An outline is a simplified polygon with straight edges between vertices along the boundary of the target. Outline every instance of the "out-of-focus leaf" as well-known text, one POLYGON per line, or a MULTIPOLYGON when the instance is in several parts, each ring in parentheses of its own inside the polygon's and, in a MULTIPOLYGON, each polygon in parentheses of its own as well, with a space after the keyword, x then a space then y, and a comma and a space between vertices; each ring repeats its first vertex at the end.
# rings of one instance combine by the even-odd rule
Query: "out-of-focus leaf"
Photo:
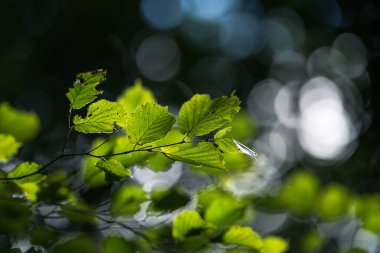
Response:
POLYGON ((61 208, 61 213, 67 217, 71 222, 76 223, 86 223, 93 224, 95 221, 95 214, 94 210, 85 204, 81 202, 77 201, 63 205, 61 208))
POLYGON ((256 130, 255 125, 251 118, 249 116, 246 111, 241 111, 236 114, 231 122, 228 126, 231 127, 231 131, 228 133, 228 137, 230 137, 240 142, 242 142, 252 138, 255 134, 256 130))
POLYGON ((365 250, 360 248, 352 248, 350 249, 349 249, 343 253, 369 253, 365 250))
MULTIPOLYGON (((42 166, 38 164, 33 162, 23 162, 17 166, 11 171, 8 173, 8 177, 11 178, 15 178, 20 177, 34 173, 38 171, 41 167, 42 166)), ((45 175, 38 173, 37 174, 20 179, 15 180, 15 182, 19 184, 28 183, 33 183, 31 182, 37 183, 45 179, 46 177, 45 175)))
POLYGON ((131 143, 140 145, 152 142, 157 140, 163 137, 170 131, 172 127, 175 122, 175 117, 168 112, 168 108, 159 105, 154 103, 147 103, 137 107, 133 113, 129 113, 127 117, 127 125, 126 129, 131 143))
POLYGON ((137 79, 132 87, 126 89, 120 97, 119 97, 117 101, 121 104, 122 104, 125 110, 129 113, 134 111, 138 106, 143 104, 147 102, 156 102, 154 96, 151 91, 143 87, 141 83, 141 80, 137 79))
POLYGON ((195 146, 191 146, 182 144, 166 147, 161 148, 162 152, 170 158, 174 160, 180 161, 188 163, 195 165, 202 165, 206 166, 220 169, 224 169, 224 163, 223 158, 219 150, 211 143, 205 142, 201 142, 195 146))
POLYGON ((89 103, 93 102, 97 97, 97 95, 102 94, 103 91, 96 90, 96 86, 105 80, 106 72, 100 69, 99 70, 88 72, 78 74, 75 82, 73 88, 70 88, 68 93, 66 95, 70 102, 70 106, 74 109, 80 109, 89 103))
POLYGON ((116 236, 108 236, 103 242, 103 246, 102 253, 133 253, 137 250, 134 244, 125 240, 124 238, 116 236))
POLYGON ((172 233, 173 237, 180 240, 183 240, 190 236, 199 234, 204 230, 208 228, 211 228, 212 226, 202 219, 198 212, 197 212, 193 210, 187 210, 182 212, 175 217, 173 222, 172 233))
POLYGON ((260 236, 254 231, 249 227, 236 226, 232 226, 231 228, 226 231, 223 237, 223 243, 227 245, 234 245, 243 246, 256 250, 260 252, 263 248, 264 247, 264 243, 260 236))
POLYGON ((53 253, 69 253, 67 252, 74 253, 94 253, 98 252, 96 246, 95 242, 89 237, 85 235, 81 235, 75 238, 58 244, 53 248, 53 253))
POLYGON ((147 160, 145 160, 144 165, 154 171, 164 171, 168 169, 173 162, 174 161, 168 158, 164 155, 160 153, 155 153, 147 158, 147 160))
POLYGON ((144 191, 140 186, 134 185, 124 185, 113 194, 110 208, 111 212, 114 216, 129 216, 134 214, 140 210, 140 205, 147 200, 146 195, 144 191))
POLYGON ((152 193, 151 197, 152 201, 149 207, 149 211, 155 212, 168 211, 173 211, 185 205, 190 201, 190 197, 175 187, 174 189, 166 190, 158 190, 152 193))
POLYGON ((37 115, 33 112, 26 112, 12 108, 9 104, 4 102, 5 103, 0 103, 0 133, 13 135, 12 136, 16 139, 21 142, 28 141, 36 137, 39 132, 40 128, 40 123, 37 115))
MULTIPOLYGON (((106 178, 104 170, 101 169, 96 166, 97 162, 101 159, 94 157, 87 157, 85 158, 84 167, 84 173, 83 171, 84 182, 91 187, 96 188, 94 187, 99 187, 104 185, 107 184, 106 178)), ((101 138, 96 138, 93 142, 91 149, 98 147, 97 149, 92 152, 91 153, 95 155, 104 155, 109 154, 112 150, 114 146, 114 142, 113 140, 107 141, 109 142, 104 143, 105 140, 101 138), (105 143, 102 145, 100 144, 105 143)))
POLYGON ((117 177, 128 177, 131 175, 131 171, 123 166, 119 161, 112 159, 108 160, 99 160, 96 164, 97 167, 117 177))
MULTIPOLYGON (((15 155, 17 154, 18 150, 21 145, 21 143, 17 142, 15 138, 11 135, 8 135, 0 134, 0 162, 6 162, 15 155)), ((1 118, 1 114, 0 116, 1 118)))
POLYGON ((50 228, 41 226, 32 230, 34 231, 30 234, 31 236, 30 240, 31 244, 45 247, 46 248, 47 248, 53 245, 58 239, 58 233, 50 228))
MULTIPOLYGON (((133 152, 126 154, 115 156, 112 158, 119 161, 126 167, 127 167, 134 165, 139 164, 146 160, 149 156, 153 155, 153 153, 148 151, 144 152, 142 151, 138 151, 140 152, 133 152)), ((115 145, 113 151, 113 153, 119 153, 127 151, 134 150, 133 149, 135 145, 131 143, 130 144, 129 138, 126 136, 118 136, 115 141, 115 145)), ((145 146, 141 146, 138 148, 142 148, 145 146)))
POLYGON ((246 204, 234 198, 225 196, 226 197, 217 198, 213 200, 205 210, 205 220, 219 227, 236 224, 236 221, 243 218, 245 213, 246 208, 246 204))
POLYGON ((358 218, 362 220, 363 226, 366 229, 378 234, 380 234, 380 195, 378 194, 370 194, 372 195, 368 195, 358 196, 356 199, 354 203, 353 208, 354 215, 358 218))
POLYGON ((273 236, 269 236, 269 237, 264 238, 263 243, 264 241, 264 247, 262 253, 285 253, 288 249, 289 247, 288 242, 281 238, 273 236))
POLYGON ((304 171, 298 171, 290 177, 283 187, 278 196, 278 199, 283 206, 300 215, 305 215, 311 212, 313 209, 319 193, 319 188, 320 188, 318 179, 312 174, 308 172, 304 171))
POLYGON ((87 114, 85 118, 75 115, 73 119, 74 127, 76 131, 88 134, 89 133, 111 133, 115 131, 115 126, 124 127, 126 120, 126 113, 122 105, 116 102, 112 102, 103 99, 98 101, 91 104, 88 108, 87 114))
POLYGON ((336 219, 346 214, 350 205, 350 196, 348 190, 342 186, 337 184, 330 184, 322 191, 320 196, 317 202, 317 211, 321 218, 328 221, 336 219))
POLYGON ((209 133, 221 127, 232 120, 233 116, 240 110, 239 106, 240 102, 238 98, 233 95, 229 97, 225 96, 211 100, 209 95, 201 94, 196 94, 188 101, 183 104, 180 110, 179 115, 178 122, 181 132, 190 136, 201 136, 209 133))
POLYGON ((4 196, 0 191, 0 233, 15 233, 22 232, 26 231, 28 224, 28 220, 31 214, 30 209, 25 202, 20 199, 15 199, 10 196, 4 196))
POLYGON ((304 235, 300 242, 300 247, 303 252, 311 253, 314 252, 318 252, 319 249, 323 246, 324 240, 321 234, 314 231, 310 231, 304 235))

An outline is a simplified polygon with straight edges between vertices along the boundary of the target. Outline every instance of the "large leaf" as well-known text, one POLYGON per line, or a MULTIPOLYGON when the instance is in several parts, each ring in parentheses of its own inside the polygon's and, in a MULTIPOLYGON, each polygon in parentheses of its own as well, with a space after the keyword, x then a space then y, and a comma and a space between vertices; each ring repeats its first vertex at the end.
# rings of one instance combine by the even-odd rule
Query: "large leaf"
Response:
POLYGON ((36 183, 41 181, 46 178, 46 176, 42 174, 36 172, 42 167, 38 164, 33 162, 23 162, 17 166, 11 171, 8 173, 8 177, 11 178, 16 178, 25 176, 33 173, 37 174, 31 175, 33 176, 28 176, 24 178, 16 180, 16 183, 32 183, 32 182, 36 183))
POLYGON ((263 241, 259 235, 249 227, 236 226, 232 226, 229 230, 226 231, 223 237, 223 240, 224 244, 231 245, 235 245, 248 247, 252 249, 260 251, 262 250, 264 245, 263 241))
POLYGON ((110 205, 111 213, 115 216, 128 216, 134 214, 140 210, 140 205, 147 200, 146 195, 144 191, 140 186, 134 185, 124 185, 118 190, 114 193, 112 198, 111 207, 110 205))
POLYGON ((115 129, 115 125, 121 127, 125 127, 126 117, 126 113, 123 108, 120 104, 116 102, 112 102, 105 100, 100 100, 88 106, 88 111, 85 119, 75 114, 73 121, 76 131, 84 133, 112 133, 115 129))
POLYGON ((180 144, 172 146, 166 147, 161 148, 162 152, 171 159, 188 163, 195 165, 201 165, 220 169, 224 169, 224 163, 223 158, 220 151, 211 143, 206 142, 202 142, 194 146, 184 144, 180 144))
POLYGON ((17 142, 13 136, 12 135, 8 135, 0 134, 0 162, 6 162, 16 154, 17 154, 18 150, 21 145, 21 143, 17 142))
POLYGON ((14 108, 7 103, 0 103, 0 133, 9 134, 15 137, 15 139, 22 142, 32 140, 38 133, 40 128, 40 124, 39 120, 37 116, 34 112, 25 112, 14 108))
POLYGON ((127 177, 131 175, 131 171, 123 166, 119 161, 112 159, 108 160, 99 160, 96 165, 99 168, 105 171, 106 172, 118 177, 127 177))
POLYGON ((239 111, 240 107, 239 108, 240 100, 235 96, 226 97, 225 96, 212 100, 209 95, 201 94, 196 94, 188 101, 183 104, 179 113, 179 125, 181 132, 190 136, 201 136, 209 133, 212 131, 221 127, 232 120, 233 116, 239 111))
POLYGON ((74 87, 69 89, 69 91, 66 95, 70 102, 70 106, 74 109, 80 109, 97 98, 97 95, 102 94, 102 91, 96 90, 96 86, 105 80, 105 76, 106 72, 102 70, 96 70, 96 71, 81 73, 77 75, 77 79, 74 83, 74 87))
POLYGON ((182 212, 174 218, 172 230, 172 233, 173 237, 182 240, 187 239, 185 238, 192 235, 207 228, 213 227, 212 226, 202 219, 198 212, 197 212, 193 210, 187 210, 182 212))
POLYGON ((119 97, 117 101, 124 106, 124 108, 129 114, 129 112, 133 112, 138 106, 143 104, 147 102, 154 102, 156 101, 151 91, 147 89, 144 88, 141 83, 140 79, 136 80, 134 86, 131 87, 125 90, 121 96, 119 97))
POLYGON ((147 143, 155 141, 163 137, 170 131, 172 127, 175 122, 175 117, 168 112, 168 108, 159 105, 154 103, 145 103, 147 104, 140 105, 133 113, 129 113, 127 117, 127 127, 126 127, 130 141, 133 144, 137 143, 141 145, 147 143))

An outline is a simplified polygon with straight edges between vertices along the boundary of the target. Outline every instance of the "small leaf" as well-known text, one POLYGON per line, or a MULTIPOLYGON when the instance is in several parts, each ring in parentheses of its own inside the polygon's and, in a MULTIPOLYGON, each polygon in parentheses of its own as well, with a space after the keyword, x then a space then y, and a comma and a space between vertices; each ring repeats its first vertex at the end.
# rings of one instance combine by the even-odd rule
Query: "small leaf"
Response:
POLYGON ((16 109, 12 107, 7 103, 0 103, 0 118, 1 116, 0 125, 0 133, 9 134, 13 136, 17 140, 23 142, 28 141, 36 137, 40 129, 40 123, 37 115, 33 112, 26 112, 16 109))
POLYGON ((264 239, 264 248, 262 252, 263 253, 285 253, 288 249, 288 244, 284 239, 277 237, 273 236, 269 236, 264 239))
POLYGON ((209 133, 212 131, 221 127, 232 120, 233 116, 239 111, 240 107, 239 108, 240 100, 235 96, 228 97, 224 96, 213 100, 210 99, 209 95, 204 95, 196 94, 188 101, 183 104, 180 110, 178 122, 181 132, 190 136, 201 136, 209 133))
POLYGON ((136 143, 140 145, 158 140, 166 135, 170 131, 172 127, 175 122, 175 117, 168 112, 168 108, 159 105, 154 103, 148 103, 138 106, 133 113, 128 114, 127 119, 127 127, 126 127, 130 141, 133 145, 136 143))
POLYGON ((248 247, 252 249, 260 251, 262 250, 264 245, 263 241, 259 235, 249 227, 236 226, 232 226, 229 230, 226 231, 223 237, 223 240, 224 244, 231 245, 235 245, 248 247))
POLYGON ((212 226, 202 219, 198 212, 197 212, 193 210, 187 210, 182 212, 175 217, 173 222, 172 233, 173 237, 179 239, 179 240, 183 240, 190 235, 196 231, 200 231, 205 229, 207 228, 211 228, 212 226))
POLYGON ((147 102, 156 102, 156 101, 151 91, 143 87, 141 83, 141 80, 137 79, 135 82, 134 86, 131 87, 125 90, 121 96, 119 97, 117 101, 121 104, 122 104, 127 113, 132 112, 140 105, 141 105, 147 102))
MULTIPOLYGON (((11 171, 8 173, 8 177, 11 178, 15 178, 25 176, 38 171, 41 167, 42 166, 38 164, 33 162, 23 162, 17 166, 11 171)), ((33 183, 31 182, 37 183, 45 179, 46 177, 45 175, 38 173, 37 174, 20 179, 14 181, 18 184, 25 183, 33 183)))
POLYGON ((206 209, 204 217, 206 221, 210 222, 215 225, 221 227, 235 224, 237 220, 242 219, 244 216, 246 208, 245 204, 232 197, 224 196, 226 197, 222 197, 214 199, 206 209))
POLYGON ((11 135, 8 135, 0 134, 0 162, 6 162, 16 154, 17 154, 18 150, 21 145, 21 143, 17 142, 15 138, 11 135))
POLYGON ((109 160, 99 160, 96 165, 99 168, 118 177, 127 177, 131 175, 131 171, 123 166, 120 162, 116 160, 111 159, 109 160))
POLYGON ((111 102, 106 100, 99 100, 99 101, 92 103, 88 108, 87 114, 85 118, 75 115, 73 121, 76 131, 84 133, 112 133, 115 129, 115 125, 121 127, 125 127, 126 117, 126 113, 121 105, 115 102, 111 102))
POLYGON ((96 86, 105 80, 106 71, 101 70, 96 70, 96 71, 81 73, 77 75, 77 79, 74 83, 74 87, 69 89, 69 91, 66 95, 70 102, 70 106, 74 109, 80 109, 89 103, 93 102, 97 97, 97 95, 102 94, 102 91, 96 90, 96 86))
POLYGON ((233 141, 242 153, 244 153, 256 159, 257 155, 257 153, 252 150, 241 143, 235 140, 233 140, 233 141))
POLYGON ((136 213, 140 210, 140 205, 147 200, 146 195, 144 191, 140 186, 132 185, 124 185, 118 190, 114 193, 112 199, 110 208, 111 212, 114 216, 129 216, 136 213))
POLYGON ((223 158, 219 150, 211 143, 206 142, 202 142, 195 146, 191 146, 182 144, 166 147, 161 148, 162 152, 171 159, 188 163, 195 165, 202 165, 219 169, 224 169, 224 163, 223 158))

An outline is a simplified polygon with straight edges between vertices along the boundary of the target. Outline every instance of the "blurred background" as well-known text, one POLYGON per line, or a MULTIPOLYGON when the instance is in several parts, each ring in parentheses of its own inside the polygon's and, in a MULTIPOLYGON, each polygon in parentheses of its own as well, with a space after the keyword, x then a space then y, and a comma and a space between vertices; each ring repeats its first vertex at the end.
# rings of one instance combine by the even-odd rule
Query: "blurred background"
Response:
MULTIPOLYGON (((254 137, 247 145, 260 154, 257 164, 261 176, 244 177, 250 187, 244 188, 244 180, 235 180, 230 187, 238 191, 254 191, 257 195, 275 187, 278 180, 300 166, 316 173, 322 182, 338 182, 358 193, 380 192, 380 138, 379 134, 380 90, 378 83, 380 78, 380 5, 375 1, 298 0, 272 1, 248 0, 172 0, 110 1, 92 0, 42 1, 0 0, 0 101, 7 101, 19 108, 36 111, 42 122, 42 134, 37 142, 43 147, 53 150, 52 143, 56 142, 58 151, 63 139, 68 104, 64 95, 72 84, 77 73, 100 68, 106 69, 109 77, 103 87, 106 98, 115 99, 139 77, 144 85, 153 90, 159 102, 178 110, 180 105, 196 93, 209 93, 213 97, 230 94, 235 89, 254 128, 254 137)), ((25 149, 22 154, 27 157, 33 154, 25 149)))

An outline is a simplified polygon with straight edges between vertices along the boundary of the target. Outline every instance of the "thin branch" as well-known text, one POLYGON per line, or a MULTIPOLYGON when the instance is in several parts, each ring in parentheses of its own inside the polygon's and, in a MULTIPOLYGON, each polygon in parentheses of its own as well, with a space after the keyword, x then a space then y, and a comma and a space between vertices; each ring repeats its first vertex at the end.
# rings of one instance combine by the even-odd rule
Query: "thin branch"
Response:
POLYGON ((65 151, 66 146, 68 141, 69 140, 71 131, 72 131, 71 122, 72 107, 70 106, 68 114, 68 128, 67 133, 64 144, 63 145, 62 152, 61 150, 61 155, 63 155, 65 151))

